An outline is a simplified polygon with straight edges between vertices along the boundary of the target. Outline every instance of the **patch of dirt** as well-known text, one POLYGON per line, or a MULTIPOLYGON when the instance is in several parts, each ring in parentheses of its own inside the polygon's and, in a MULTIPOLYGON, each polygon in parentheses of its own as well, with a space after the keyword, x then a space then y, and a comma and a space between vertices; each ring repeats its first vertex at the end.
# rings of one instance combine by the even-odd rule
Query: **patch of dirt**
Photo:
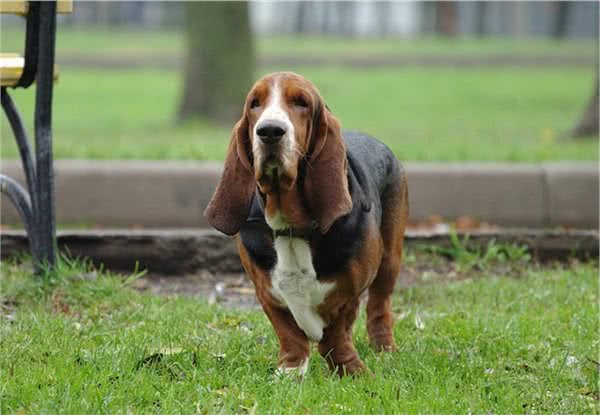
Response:
POLYGON ((217 303, 227 307, 248 309, 259 306, 251 280, 244 274, 230 274, 214 273, 207 271, 202 271, 197 273, 184 275, 165 275, 149 274, 135 281, 133 287, 139 290, 152 292, 153 294, 166 296, 179 295, 194 297, 205 300, 212 304, 217 303))
MULTIPOLYGON (((194 297, 207 301, 212 304, 217 303, 226 307, 247 309, 260 307, 256 299, 253 285, 249 277, 242 273, 227 274, 203 271, 198 273, 183 275, 164 275, 150 274, 141 278, 134 283, 134 288, 164 296, 179 295, 194 297)), ((515 277, 520 276, 522 267, 507 263, 491 264, 484 270, 474 269, 462 270, 453 262, 441 256, 422 253, 409 253, 404 260, 397 284, 397 290, 417 285, 446 283, 492 275, 509 275, 515 277)))

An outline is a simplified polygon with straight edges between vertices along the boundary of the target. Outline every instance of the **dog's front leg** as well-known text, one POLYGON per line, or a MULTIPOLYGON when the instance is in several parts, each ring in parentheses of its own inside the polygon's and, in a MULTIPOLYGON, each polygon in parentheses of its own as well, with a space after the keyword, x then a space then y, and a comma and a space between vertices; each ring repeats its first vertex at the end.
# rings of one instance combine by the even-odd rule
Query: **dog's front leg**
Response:
POLYGON ((303 376, 308 368, 308 362, 310 350, 310 344, 305 334, 298 326, 289 310, 281 308, 269 302, 261 300, 262 307, 272 324, 280 343, 280 347, 278 364, 280 372, 296 372, 303 376))
POLYGON ((343 306, 335 320, 325 328, 321 341, 319 342, 318 349, 320 353, 326 360, 330 368, 338 373, 339 376, 357 374, 367 372, 367 368, 359 356, 353 344, 352 335, 352 330, 353 324, 357 316, 360 302, 356 299, 343 306))

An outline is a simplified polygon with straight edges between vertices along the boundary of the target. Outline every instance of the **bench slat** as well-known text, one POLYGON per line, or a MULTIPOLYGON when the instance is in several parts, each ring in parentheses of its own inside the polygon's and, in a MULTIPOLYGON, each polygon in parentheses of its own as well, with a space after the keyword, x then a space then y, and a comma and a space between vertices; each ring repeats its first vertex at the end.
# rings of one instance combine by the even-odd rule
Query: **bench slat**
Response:
MULTIPOLYGON (((0 86, 15 86, 18 82, 23 71, 24 63, 24 58, 16 54, 0 54, 0 86)), ((57 66, 55 64, 53 77, 56 82, 59 75, 57 66)))
MULTIPOLYGON (((0 14, 10 14, 25 15, 28 13, 29 5, 29 1, 23 0, 0 0, 0 14)), ((69 14, 73 12, 73 0, 57 0, 57 13, 64 14, 69 14)))

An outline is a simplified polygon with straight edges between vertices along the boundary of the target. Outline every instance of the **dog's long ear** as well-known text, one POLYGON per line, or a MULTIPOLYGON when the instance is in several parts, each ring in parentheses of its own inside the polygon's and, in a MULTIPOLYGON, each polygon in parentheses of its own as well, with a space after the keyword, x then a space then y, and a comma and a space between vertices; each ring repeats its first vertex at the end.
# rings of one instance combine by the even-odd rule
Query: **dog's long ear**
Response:
POLYGON ((250 140, 248 132, 248 122, 245 114, 234 128, 225 161, 223 173, 215 191, 204 213, 205 218, 216 229, 228 235, 235 235, 248 216, 255 188, 254 172, 250 160, 250 140))
POLYGON ((339 218, 351 212, 352 208, 352 201, 348 185, 346 147, 342 137, 340 124, 322 100, 318 106, 312 127, 309 160, 307 164, 304 182, 304 193, 312 217, 316 220, 321 233, 326 233, 334 222, 339 218))

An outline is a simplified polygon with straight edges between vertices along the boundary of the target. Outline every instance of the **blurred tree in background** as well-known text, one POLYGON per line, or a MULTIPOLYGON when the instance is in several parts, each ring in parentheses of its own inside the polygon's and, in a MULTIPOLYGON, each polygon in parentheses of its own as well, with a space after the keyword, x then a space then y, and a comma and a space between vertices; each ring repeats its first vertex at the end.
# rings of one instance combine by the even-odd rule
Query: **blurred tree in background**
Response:
POLYGON ((447 36, 451 37, 457 35, 457 3, 450 1, 435 1, 436 9, 436 18, 437 16, 436 29, 437 33, 447 36))
POLYGON ((559 39, 565 37, 567 32, 567 25, 569 17, 570 6, 569 1, 561 0, 554 4, 555 8, 555 18, 552 32, 554 37, 559 39))
POLYGON ((219 123, 229 123, 240 117, 240 109, 254 76, 255 59, 254 48, 249 19, 248 2, 186 2, 185 7, 185 22, 186 48, 187 52, 183 88, 178 115, 180 120, 196 117, 204 117, 219 123))
POLYGON ((598 138, 599 130, 599 94, 600 94, 598 77, 597 77, 592 95, 581 118, 574 129, 571 135, 575 138, 585 137, 598 138))

